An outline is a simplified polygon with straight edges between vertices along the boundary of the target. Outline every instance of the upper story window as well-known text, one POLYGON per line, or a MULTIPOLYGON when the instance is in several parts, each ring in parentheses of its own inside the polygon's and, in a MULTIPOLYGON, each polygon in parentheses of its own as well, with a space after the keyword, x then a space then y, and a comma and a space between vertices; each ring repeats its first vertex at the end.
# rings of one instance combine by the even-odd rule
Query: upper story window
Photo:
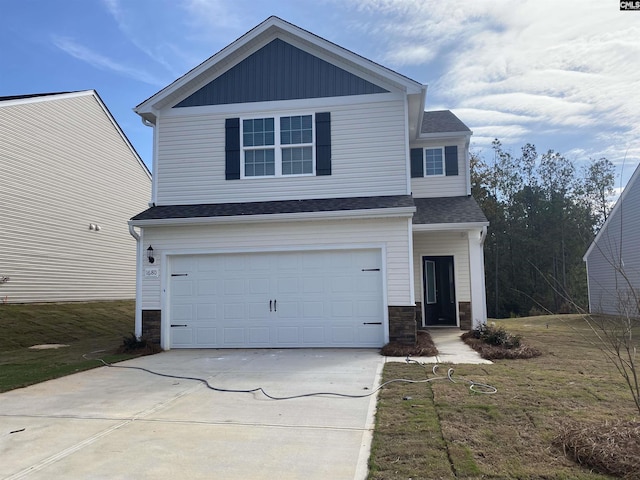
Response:
POLYGON ((314 171, 314 124, 312 115, 288 116, 242 119, 242 125, 243 177, 254 177, 296 175, 312 175, 314 171))
POLYGON ((412 178, 443 176, 458 176, 458 149, 456 145, 442 147, 410 148, 410 169, 412 178))
POLYGON ((424 171, 426 176, 439 176, 444 175, 444 148, 441 147, 437 148, 425 148, 425 166, 424 171))

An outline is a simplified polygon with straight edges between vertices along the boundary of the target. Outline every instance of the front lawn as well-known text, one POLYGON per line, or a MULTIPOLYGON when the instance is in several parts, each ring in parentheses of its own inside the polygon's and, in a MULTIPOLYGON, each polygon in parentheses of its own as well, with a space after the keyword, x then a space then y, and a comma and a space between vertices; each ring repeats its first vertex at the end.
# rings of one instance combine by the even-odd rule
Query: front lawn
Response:
MULTIPOLYGON (((495 386, 498 391, 492 395, 474 394, 465 383, 452 383, 447 380, 418 384, 393 383, 380 391, 370 465, 370 479, 451 479, 455 478, 586 479, 613 478, 593 472, 567 458, 557 443, 557 436, 571 425, 594 426, 620 421, 638 421, 638 413, 625 384, 613 365, 608 363, 594 342, 595 336, 579 316, 544 316, 499 321, 508 331, 521 336, 528 345, 541 351, 542 356, 524 360, 495 360, 493 365, 455 365, 454 379, 464 378, 495 386)), ((389 362, 384 369, 383 382, 394 378, 422 379, 434 376, 430 367, 389 362)), ((640 478, 640 472, 629 472, 629 478, 640 478)), ((443 365, 437 374, 444 374, 449 366, 443 365)))
POLYGON ((131 355, 117 354, 117 350, 123 343, 123 337, 130 335, 134 328, 134 301, 100 302, 47 304, 28 304, 22 305, 0 304, 0 392, 22 387, 103 365, 94 358, 100 357, 109 362, 119 361, 131 357, 131 355), (58 348, 32 349, 32 346, 54 344, 69 345, 58 348))

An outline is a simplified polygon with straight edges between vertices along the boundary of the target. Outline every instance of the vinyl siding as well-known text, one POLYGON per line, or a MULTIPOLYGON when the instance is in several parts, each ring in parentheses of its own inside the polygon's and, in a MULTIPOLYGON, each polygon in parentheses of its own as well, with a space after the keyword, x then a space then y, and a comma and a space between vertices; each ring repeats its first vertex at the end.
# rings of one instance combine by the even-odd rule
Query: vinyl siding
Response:
POLYGON ((299 221, 293 222, 258 224, 233 224, 214 226, 147 227, 143 231, 145 245, 152 244, 157 261, 152 266, 160 268, 160 277, 156 278, 143 277, 142 288, 142 309, 156 309, 161 307, 161 299, 160 292, 162 275, 167 275, 163 268, 161 256, 163 252, 168 254, 185 253, 227 253, 306 249, 333 247, 342 248, 385 245, 386 249, 387 296, 389 305, 410 305, 409 265, 410 260, 406 218, 396 219, 299 221))
POLYGON ((466 232, 459 231, 450 233, 442 232, 417 232, 413 234, 415 298, 415 302, 422 302, 423 293, 422 278, 422 256, 453 256, 454 260, 456 291, 456 300, 464 302, 471 301, 470 273, 469 268, 469 255, 468 238, 466 232))
MULTIPOLYGON (((406 122, 403 102, 398 100, 384 102, 343 105, 327 105, 308 111, 287 111, 286 114, 331 112, 332 152, 332 174, 328 176, 309 176, 266 178, 252 178, 241 180, 225 180, 225 118, 240 115, 191 113, 189 108, 175 109, 169 115, 161 116, 158 127, 157 205, 243 202, 350 196, 393 195, 406 194, 406 155, 405 140, 406 122)), ((264 116, 269 114, 264 112, 244 113, 241 117, 264 116)))
POLYGON ((417 198, 460 196, 467 195, 467 184, 469 180, 469 174, 466 164, 466 155, 467 149, 465 141, 444 140, 442 141, 431 141, 412 144, 410 148, 425 148, 442 147, 456 145, 458 148, 458 170, 459 174, 454 176, 437 176, 431 177, 411 178, 411 183, 412 195, 417 198))
POLYGON ((0 223, 0 276, 10 276, 9 282, 0 285, 0 300, 11 303, 97 300, 102 299, 135 299, 136 242, 128 232, 127 219, 147 207, 152 181, 93 94, 89 94, 0 107, 0 223), (101 231, 89 230, 90 223, 100 225, 101 231))
POLYGON ((629 301, 629 297, 633 290, 636 296, 640 293, 640 230, 640 176, 635 173, 623 196, 597 238, 595 244, 586 258, 588 273, 590 309, 594 313, 622 314, 629 301), (620 272, 621 268, 625 276, 620 272))

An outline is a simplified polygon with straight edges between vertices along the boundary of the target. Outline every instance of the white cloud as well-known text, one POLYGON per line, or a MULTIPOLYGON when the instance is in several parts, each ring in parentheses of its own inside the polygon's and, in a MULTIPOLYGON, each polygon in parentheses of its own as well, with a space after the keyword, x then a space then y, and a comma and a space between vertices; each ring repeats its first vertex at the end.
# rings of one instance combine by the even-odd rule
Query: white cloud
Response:
POLYGON ((96 68, 117 73, 154 86, 164 85, 164 82, 160 81, 155 77, 142 70, 122 64, 89 49, 71 39, 54 35, 51 39, 53 44, 61 50, 75 58, 91 65, 96 68))
POLYGON ((534 141, 544 136, 551 149, 572 151, 579 143, 588 157, 606 156, 619 166, 626 154, 627 163, 637 164, 640 159, 640 145, 629 147, 640 135, 640 27, 637 15, 619 11, 617 3, 598 0, 519 0, 475 0, 471 2, 445 2, 438 0, 346 0, 358 13, 359 20, 353 26, 378 42, 369 50, 382 49, 380 56, 394 68, 418 73, 408 75, 430 83, 427 109, 433 109, 431 101, 458 113, 474 132, 473 144, 488 145, 495 136, 505 143, 534 141))

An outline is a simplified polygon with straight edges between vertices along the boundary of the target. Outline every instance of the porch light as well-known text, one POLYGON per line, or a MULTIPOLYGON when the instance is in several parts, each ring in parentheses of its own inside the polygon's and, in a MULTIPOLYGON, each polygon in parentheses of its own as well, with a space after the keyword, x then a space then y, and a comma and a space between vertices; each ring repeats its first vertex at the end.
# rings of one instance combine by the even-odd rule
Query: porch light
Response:
POLYGON ((154 253, 154 251, 151 245, 150 245, 147 250, 147 258, 149 263, 152 264, 154 263, 155 259, 153 255, 154 253))

